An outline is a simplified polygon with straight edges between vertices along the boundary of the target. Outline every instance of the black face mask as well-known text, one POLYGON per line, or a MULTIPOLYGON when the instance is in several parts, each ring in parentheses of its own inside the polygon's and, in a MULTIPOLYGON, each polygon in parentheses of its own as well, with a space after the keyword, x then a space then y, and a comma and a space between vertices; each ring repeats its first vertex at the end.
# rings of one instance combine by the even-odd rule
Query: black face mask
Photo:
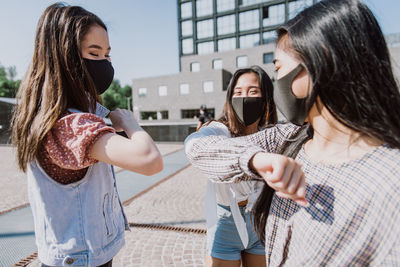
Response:
POLYGON ((296 97, 292 92, 291 86, 294 79, 302 70, 304 68, 302 65, 298 65, 296 68, 283 77, 277 80, 277 87, 274 91, 274 100, 276 105, 279 110, 285 117, 289 121, 297 125, 303 125, 306 117, 306 98, 301 99, 296 97))
POLYGON ((105 92, 111 84, 113 80, 114 76, 114 70, 112 64, 107 60, 106 59, 102 60, 93 60, 84 58, 85 63, 88 71, 96 87, 97 93, 99 95, 105 92))
POLYGON ((255 122, 264 115, 264 111, 263 107, 265 103, 265 99, 262 97, 233 97, 231 100, 232 107, 235 115, 241 124, 248 126, 255 122))

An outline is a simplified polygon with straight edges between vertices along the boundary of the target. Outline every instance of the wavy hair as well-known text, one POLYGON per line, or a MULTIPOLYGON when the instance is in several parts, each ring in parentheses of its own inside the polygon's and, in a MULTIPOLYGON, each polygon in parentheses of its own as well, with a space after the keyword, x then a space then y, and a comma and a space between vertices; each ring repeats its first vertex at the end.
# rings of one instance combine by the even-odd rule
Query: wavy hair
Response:
POLYGON ((69 108, 75 108, 85 112, 95 109, 97 96, 95 86, 85 66, 81 53, 81 42, 91 26, 96 25, 100 26, 107 30, 105 24, 95 15, 78 6, 67 6, 58 2, 46 8, 39 20, 36 32, 33 57, 28 70, 22 82, 17 95, 17 103, 12 120, 12 141, 17 150, 18 166, 26 172, 27 164, 36 157, 42 141, 60 116, 69 108))

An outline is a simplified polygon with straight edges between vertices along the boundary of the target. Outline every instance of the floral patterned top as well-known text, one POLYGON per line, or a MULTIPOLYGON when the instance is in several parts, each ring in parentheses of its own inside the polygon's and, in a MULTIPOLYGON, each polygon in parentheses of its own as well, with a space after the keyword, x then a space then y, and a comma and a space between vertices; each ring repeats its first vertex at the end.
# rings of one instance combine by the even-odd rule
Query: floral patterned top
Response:
POLYGON ((92 146, 99 138, 108 133, 115 133, 114 128, 107 126, 103 119, 96 115, 89 113, 74 113, 68 112, 61 117, 46 136, 39 151, 38 159, 39 163, 45 172, 54 180, 62 184, 68 184, 76 182, 82 179, 86 174, 88 167, 93 164, 97 163, 97 160, 90 157, 90 150, 92 146))

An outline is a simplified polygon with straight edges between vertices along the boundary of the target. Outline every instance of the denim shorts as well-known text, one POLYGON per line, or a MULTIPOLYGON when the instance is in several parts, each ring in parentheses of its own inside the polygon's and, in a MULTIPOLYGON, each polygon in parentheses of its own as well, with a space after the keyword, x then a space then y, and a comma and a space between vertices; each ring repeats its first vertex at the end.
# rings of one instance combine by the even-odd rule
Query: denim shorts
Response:
POLYGON ((237 229, 229 206, 217 204, 217 224, 207 230, 207 253, 212 257, 225 260, 240 260, 242 251, 252 254, 259 255, 265 255, 265 249, 259 240, 254 228, 250 212, 246 210, 246 207, 240 207, 240 212, 246 223, 249 238, 249 242, 247 248, 244 247, 241 240, 237 229))

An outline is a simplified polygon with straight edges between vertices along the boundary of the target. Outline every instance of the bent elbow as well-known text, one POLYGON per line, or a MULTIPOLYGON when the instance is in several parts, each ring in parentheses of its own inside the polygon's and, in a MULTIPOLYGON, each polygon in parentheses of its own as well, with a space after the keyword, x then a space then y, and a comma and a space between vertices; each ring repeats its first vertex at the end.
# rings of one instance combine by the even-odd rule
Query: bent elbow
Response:
POLYGON ((161 155, 158 151, 148 156, 148 163, 143 173, 144 175, 149 176, 156 174, 162 171, 163 169, 163 160, 161 155))

